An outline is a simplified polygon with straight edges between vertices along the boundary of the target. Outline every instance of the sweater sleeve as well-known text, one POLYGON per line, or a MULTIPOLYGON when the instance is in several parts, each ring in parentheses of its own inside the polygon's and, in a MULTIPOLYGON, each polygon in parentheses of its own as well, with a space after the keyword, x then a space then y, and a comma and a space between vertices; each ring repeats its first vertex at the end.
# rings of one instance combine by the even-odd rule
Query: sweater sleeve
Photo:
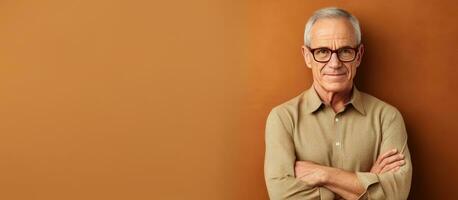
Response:
POLYGON ((405 126, 401 113, 396 109, 391 109, 394 111, 388 114, 384 124, 382 124, 382 141, 380 151, 382 153, 394 148, 398 149, 401 153, 405 155, 405 164, 397 170, 393 172, 386 172, 381 174, 377 174, 366 172, 356 172, 357 176, 360 182, 366 190, 360 197, 360 199, 377 200, 387 199, 400 200, 407 199, 410 191, 412 174, 412 166, 411 157, 407 143, 407 135, 405 126))
POLYGON ((274 108, 269 114, 266 124, 265 137, 266 147, 264 169, 265 179, 269 196, 271 200, 295 199, 322 200, 330 200, 334 199, 334 193, 323 187, 311 187, 304 182, 296 178, 294 168, 296 160, 294 144, 291 133, 293 124, 289 117, 279 108, 274 108))

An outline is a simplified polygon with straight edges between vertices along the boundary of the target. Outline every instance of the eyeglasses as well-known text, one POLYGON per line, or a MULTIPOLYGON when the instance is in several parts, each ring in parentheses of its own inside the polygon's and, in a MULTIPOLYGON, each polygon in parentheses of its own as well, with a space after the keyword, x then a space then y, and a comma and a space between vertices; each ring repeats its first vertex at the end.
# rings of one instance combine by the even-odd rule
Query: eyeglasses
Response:
POLYGON ((359 46, 358 44, 358 46, 354 48, 350 47, 343 47, 336 50, 332 50, 328 48, 324 47, 312 49, 309 47, 307 47, 310 51, 312 54, 315 61, 322 63, 328 63, 331 58, 333 53, 337 53, 337 56, 340 62, 351 62, 355 60, 359 46))

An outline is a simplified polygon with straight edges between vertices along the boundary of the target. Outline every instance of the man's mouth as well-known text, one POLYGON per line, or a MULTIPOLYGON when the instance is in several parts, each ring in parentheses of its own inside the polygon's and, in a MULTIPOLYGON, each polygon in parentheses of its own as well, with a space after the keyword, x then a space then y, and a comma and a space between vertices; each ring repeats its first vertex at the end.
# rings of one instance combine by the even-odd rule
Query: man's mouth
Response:
POLYGON ((324 75, 333 76, 342 76, 347 74, 345 73, 340 73, 338 74, 326 74, 324 75))

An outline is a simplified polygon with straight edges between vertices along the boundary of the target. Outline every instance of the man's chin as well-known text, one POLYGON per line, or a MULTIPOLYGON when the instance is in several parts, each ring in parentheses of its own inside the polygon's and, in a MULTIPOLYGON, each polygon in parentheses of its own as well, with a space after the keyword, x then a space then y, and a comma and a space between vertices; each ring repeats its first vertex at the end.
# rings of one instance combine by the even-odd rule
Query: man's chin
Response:
POLYGON ((351 85, 347 83, 337 82, 333 82, 331 83, 327 83, 323 84, 323 88, 326 90, 330 92, 341 92, 348 91, 351 87, 351 85))

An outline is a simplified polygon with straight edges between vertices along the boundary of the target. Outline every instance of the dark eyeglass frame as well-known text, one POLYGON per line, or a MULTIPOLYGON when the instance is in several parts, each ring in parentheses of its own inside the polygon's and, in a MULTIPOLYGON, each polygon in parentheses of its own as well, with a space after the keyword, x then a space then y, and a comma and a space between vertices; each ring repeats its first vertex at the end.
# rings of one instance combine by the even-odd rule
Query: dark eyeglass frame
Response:
POLYGON ((360 44, 355 47, 356 48, 348 47, 344 47, 334 50, 330 49, 326 47, 322 47, 316 48, 313 49, 308 46, 306 46, 308 49, 312 54, 312 56, 316 62, 322 63, 326 63, 329 62, 333 54, 336 53, 337 55, 338 60, 341 62, 351 62, 355 60, 359 52, 358 49, 359 51, 360 44), (319 49, 325 49, 330 51, 331 53, 328 60, 326 61, 319 61, 315 58, 315 54, 313 53, 317 50, 321 50, 319 49), (339 57, 339 51, 343 50, 344 49, 351 49, 355 51, 355 55, 353 59, 352 60, 348 60, 344 61, 339 57))

